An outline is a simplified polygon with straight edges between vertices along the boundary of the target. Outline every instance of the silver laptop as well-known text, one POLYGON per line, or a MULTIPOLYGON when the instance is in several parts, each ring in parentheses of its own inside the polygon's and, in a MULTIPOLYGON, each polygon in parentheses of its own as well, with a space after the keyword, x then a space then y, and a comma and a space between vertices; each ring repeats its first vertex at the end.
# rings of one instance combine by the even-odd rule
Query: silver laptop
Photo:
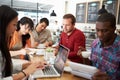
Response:
POLYGON ((54 62, 54 64, 49 66, 42 70, 37 70, 34 74, 30 75, 33 77, 31 78, 37 78, 50 77, 60 77, 62 74, 64 70, 64 66, 66 61, 68 57, 69 51, 69 49, 62 45, 60 45, 58 52, 58 53, 54 62))

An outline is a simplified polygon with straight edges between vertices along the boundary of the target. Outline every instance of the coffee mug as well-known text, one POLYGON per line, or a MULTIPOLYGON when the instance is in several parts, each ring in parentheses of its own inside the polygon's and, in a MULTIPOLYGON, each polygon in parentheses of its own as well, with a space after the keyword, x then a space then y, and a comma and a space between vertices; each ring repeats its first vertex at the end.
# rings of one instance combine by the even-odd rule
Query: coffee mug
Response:
POLYGON ((82 57, 85 58, 89 58, 91 53, 91 51, 82 51, 82 57))

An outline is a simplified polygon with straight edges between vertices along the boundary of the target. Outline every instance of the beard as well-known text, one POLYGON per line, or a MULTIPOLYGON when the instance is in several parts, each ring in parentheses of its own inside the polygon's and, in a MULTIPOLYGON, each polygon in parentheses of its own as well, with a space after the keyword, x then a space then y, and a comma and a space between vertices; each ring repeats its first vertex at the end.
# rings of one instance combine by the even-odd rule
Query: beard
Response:
POLYGON ((71 30, 66 29, 62 31, 66 32, 64 33, 70 33, 75 29, 69 29, 71 30))

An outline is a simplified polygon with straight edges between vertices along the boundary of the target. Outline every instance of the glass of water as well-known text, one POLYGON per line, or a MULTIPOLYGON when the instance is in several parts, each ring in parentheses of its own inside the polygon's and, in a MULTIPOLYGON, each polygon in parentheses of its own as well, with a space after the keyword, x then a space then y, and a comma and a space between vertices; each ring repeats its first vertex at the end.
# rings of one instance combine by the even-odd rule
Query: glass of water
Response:
POLYGON ((46 61, 50 64, 54 64, 55 54, 54 56, 53 50, 49 51, 50 50, 46 50, 44 57, 46 61))

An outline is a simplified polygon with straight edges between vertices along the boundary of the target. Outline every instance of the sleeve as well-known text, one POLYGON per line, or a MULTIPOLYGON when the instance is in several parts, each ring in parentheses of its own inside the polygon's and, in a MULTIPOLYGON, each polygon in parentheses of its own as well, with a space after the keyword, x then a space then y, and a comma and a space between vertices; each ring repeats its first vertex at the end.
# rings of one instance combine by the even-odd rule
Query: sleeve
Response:
POLYGON ((7 77, 3 78, 2 77, 2 71, 1 73, 2 65, 2 61, 3 63, 1 52, 0 50, 0 80, 13 80, 12 76, 7 77))
POLYGON ((1 78, 0 79, 1 80, 13 80, 12 76, 9 77, 1 78))
POLYGON ((0 80, 13 80, 12 76, 7 77, 3 78, 2 77, 2 69, 1 71, 2 60, 1 51, 0 54, 0 80))
POLYGON ((86 42, 84 34, 80 33, 78 34, 80 35, 76 35, 74 43, 74 50, 69 53, 69 57, 73 57, 77 56, 77 52, 78 52, 80 46, 84 48, 85 48, 85 40, 86 42))
POLYGON ((91 52, 90 59, 92 63, 92 66, 96 66, 96 57, 93 55, 95 55, 94 50, 95 52, 95 46, 97 45, 98 41, 98 39, 96 39, 92 42, 91 47, 91 52))
POLYGON ((98 39, 96 39, 92 42, 91 47, 91 52, 90 59, 93 63, 94 62, 93 58, 94 52, 94 46, 98 43, 98 39))
POLYGON ((52 41, 52 38, 51 33, 48 29, 48 36, 47 41, 52 41))
POLYGON ((16 73, 21 71, 22 69, 22 67, 23 61, 18 59, 12 59, 13 65, 13 73, 16 73))
POLYGON ((34 29, 32 32, 33 37, 37 43, 38 41, 39 43, 38 36, 38 35, 36 31, 34 29))

